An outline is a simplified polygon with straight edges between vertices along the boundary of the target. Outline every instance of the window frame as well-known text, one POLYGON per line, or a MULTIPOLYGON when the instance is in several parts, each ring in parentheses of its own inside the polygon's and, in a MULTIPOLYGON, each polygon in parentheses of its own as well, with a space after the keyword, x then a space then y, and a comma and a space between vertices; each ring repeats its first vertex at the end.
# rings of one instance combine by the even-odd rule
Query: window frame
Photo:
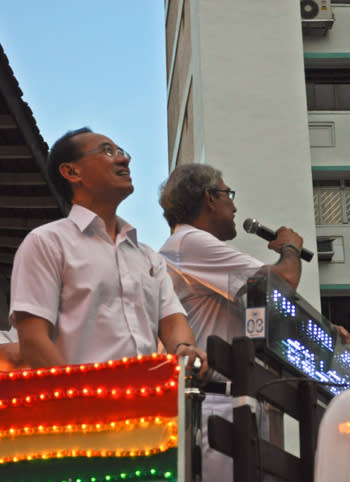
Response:
POLYGON ((315 224, 321 226, 330 226, 346 224, 350 224, 350 202, 349 205, 349 210, 347 211, 346 195, 350 196, 350 183, 348 179, 341 179, 313 180, 314 207, 315 219, 315 224), (322 192, 326 191, 328 189, 329 191, 334 190, 340 192, 341 223, 324 223, 324 213, 322 213, 322 207, 321 196, 322 192))
POLYGON ((350 68, 340 67, 334 67, 330 68, 329 66, 323 68, 305 67, 305 77, 306 91, 308 110, 311 111, 350 111, 350 68), (330 102, 328 106, 317 105, 317 98, 324 100, 325 96, 318 96, 316 91, 317 86, 326 85, 329 87, 330 102), (348 85, 349 87, 348 101, 343 108, 342 104, 342 99, 347 100, 345 95, 340 93, 340 85, 348 85))

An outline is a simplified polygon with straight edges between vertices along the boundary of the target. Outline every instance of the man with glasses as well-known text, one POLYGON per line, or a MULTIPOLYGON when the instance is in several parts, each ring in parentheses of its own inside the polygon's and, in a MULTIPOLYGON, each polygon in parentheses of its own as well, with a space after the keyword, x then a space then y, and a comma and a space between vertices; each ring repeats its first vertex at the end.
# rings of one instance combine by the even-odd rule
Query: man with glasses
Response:
POLYGON ((193 334, 184 315, 184 311, 175 294, 163 258, 137 239, 136 230, 116 214, 118 205, 134 191, 129 169, 130 155, 107 137, 83 128, 66 134, 55 143, 49 154, 48 176, 64 198, 72 207, 68 217, 42 226, 29 233, 16 253, 12 277, 10 320, 17 327, 22 357, 33 367, 104 361, 143 354, 151 354, 157 350, 157 336, 161 339, 168 352, 189 356, 189 364, 199 355, 203 363, 202 374, 206 369, 206 354, 196 348, 193 334))
MULTIPOLYGON (((166 258, 175 289, 187 312, 189 322, 196 338, 197 344, 201 349, 206 350, 207 336, 216 335, 231 343, 233 337, 243 335, 243 326, 227 311, 229 273, 237 269, 237 273, 261 268, 264 264, 250 255, 224 243, 237 235, 234 217, 237 210, 233 201, 234 193, 224 182, 219 171, 207 165, 197 164, 188 164, 177 167, 172 173, 167 182, 162 185, 160 201, 165 216, 173 233, 160 250, 161 254, 166 258)), ((215 372, 206 388, 207 394, 203 404, 203 481, 210 482, 218 479, 222 482, 232 482, 232 459, 210 448, 207 439, 207 420, 209 415, 217 414, 232 421, 232 402, 224 378, 215 372)), ((300 253, 303 243, 302 238, 292 230, 282 227, 277 232, 277 238, 269 243, 269 248, 280 253, 280 260, 271 268, 294 288, 298 285, 301 272, 300 253)), ((237 290, 242 286, 244 277, 237 275, 237 290)))

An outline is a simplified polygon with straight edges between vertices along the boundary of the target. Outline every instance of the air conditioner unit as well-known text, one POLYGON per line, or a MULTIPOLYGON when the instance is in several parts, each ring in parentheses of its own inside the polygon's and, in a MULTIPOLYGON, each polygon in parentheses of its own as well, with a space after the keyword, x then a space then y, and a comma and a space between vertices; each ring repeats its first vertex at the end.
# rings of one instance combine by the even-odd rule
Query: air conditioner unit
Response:
POLYGON ((301 0, 300 4, 302 21, 303 33, 305 35, 322 36, 326 34, 328 30, 332 28, 334 21, 334 17, 331 6, 331 0, 301 0))

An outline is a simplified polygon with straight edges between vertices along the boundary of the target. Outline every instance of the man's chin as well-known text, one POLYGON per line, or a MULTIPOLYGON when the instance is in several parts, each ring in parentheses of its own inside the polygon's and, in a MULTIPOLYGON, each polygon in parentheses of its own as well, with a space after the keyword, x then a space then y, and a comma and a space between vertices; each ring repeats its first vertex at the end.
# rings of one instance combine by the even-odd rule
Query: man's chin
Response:
POLYGON ((233 240, 237 235, 236 229, 234 227, 232 231, 232 233, 231 231, 229 238, 228 236, 227 240, 233 240))
POLYGON ((118 204, 124 200, 133 193, 134 189, 133 185, 131 184, 127 187, 122 188, 124 189, 117 189, 119 190, 114 193, 118 195, 118 204))
POLYGON ((129 186, 125 188, 124 193, 125 191, 125 197, 126 197, 133 193, 134 191, 134 187, 131 183, 129 186))
POLYGON ((228 232, 223 235, 220 237, 218 238, 222 241, 229 241, 234 239, 237 235, 237 233, 235 229, 233 229, 230 233, 228 232))

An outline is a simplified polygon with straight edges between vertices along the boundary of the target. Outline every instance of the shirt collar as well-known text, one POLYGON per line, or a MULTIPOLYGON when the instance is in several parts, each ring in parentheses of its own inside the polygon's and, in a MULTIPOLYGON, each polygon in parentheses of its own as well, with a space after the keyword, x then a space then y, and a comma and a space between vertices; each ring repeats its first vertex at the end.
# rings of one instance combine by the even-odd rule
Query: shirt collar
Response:
POLYGON ((73 204, 70 212, 68 218, 74 222, 80 230, 82 232, 90 225, 95 221, 95 222, 100 219, 98 215, 92 211, 84 207, 77 204, 73 204))
POLYGON ((174 233, 176 232, 180 232, 190 230, 196 230, 199 228, 196 228, 192 225, 188 224, 177 224, 174 229, 174 233))
POLYGON ((119 229, 118 237, 120 236, 121 239, 127 237, 133 244, 138 245, 137 235, 136 228, 135 228, 122 218, 118 216, 117 217, 119 229))
MULTIPOLYGON (((89 226, 93 224, 102 226, 105 231, 105 225, 103 221, 97 214, 90 210, 82 206, 77 204, 73 204, 72 208, 68 216, 77 226, 83 233, 87 228, 89 226)), ((122 240, 123 239, 128 238, 133 244, 138 245, 137 234, 136 229, 121 217, 117 216, 117 218, 119 229, 118 237, 122 240)))

